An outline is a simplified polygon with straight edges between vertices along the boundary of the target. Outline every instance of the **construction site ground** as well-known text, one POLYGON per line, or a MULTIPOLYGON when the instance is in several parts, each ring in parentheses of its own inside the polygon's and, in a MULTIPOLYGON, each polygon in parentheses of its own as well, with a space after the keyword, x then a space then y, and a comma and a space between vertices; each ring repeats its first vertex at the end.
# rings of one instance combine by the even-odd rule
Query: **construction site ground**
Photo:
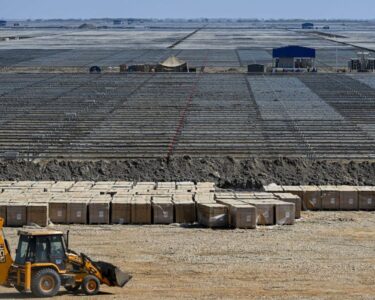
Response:
MULTIPOLYGON (((131 273, 135 278, 124 288, 110 288, 103 286, 101 295, 89 299, 293 299, 375 299, 375 212, 304 212, 303 219, 294 226, 270 227, 260 227, 256 230, 214 230, 195 227, 186 228, 178 225, 162 226, 55 226, 61 230, 70 230, 70 247, 78 252, 83 252, 96 260, 108 261, 131 273)), ((16 290, 0 287, 0 299, 24 298, 16 290)), ((17 228, 6 228, 5 233, 14 252, 17 240, 17 228)), ((73 295, 61 290, 57 299, 79 299, 81 295, 73 295)))

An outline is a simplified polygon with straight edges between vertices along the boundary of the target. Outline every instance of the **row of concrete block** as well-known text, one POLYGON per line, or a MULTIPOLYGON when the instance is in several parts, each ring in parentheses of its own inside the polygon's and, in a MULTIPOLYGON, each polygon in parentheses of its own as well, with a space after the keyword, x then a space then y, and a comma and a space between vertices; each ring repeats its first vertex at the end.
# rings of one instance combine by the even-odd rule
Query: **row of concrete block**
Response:
POLYGON ((330 185, 324 186, 284 186, 272 184, 264 187, 264 191, 272 193, 291 193, 301 198, 302 200, 302 210, 334 210, 353 211, 362 210, 371 211, 375 210, 375 187, 369 186, 334 186, 330 185))
POLYGON ((258 225, 293 225, 296 214, 296 206, 298 212, 298 197, 290 196, 297 198, 288 202, 280 201, 273 194, 260 193, 263 197, 251 198, 248 193, 236 198, 224 197, 224 193, 219 194, 215 197, 215 193, 206 193, 204 194, 177 194, 172 196, 126 195, 117 195, 113 197, 109 195, 104 195, 93 198, 76 198, 66 199, 62 198, 44 199, 32 199, 28 200, 20 198, 0 202, 0 216, 4 218, 7 226, 21 226, 32 223, 45 226, 50 222, 58 224, 160 224, 183 223, 199 223, 204 226, 215 228, 254 228, 258 225))
POLYGON ((192 182, 143 182, 121 181, 101 181, 97 182, 91 181, 80 181, 76 182, 72 181, 2 181, 0 184, 0 192, 40 192, 60 193, 67 192, 93 192, 109 194, 125 193, 131 191, 135 193, 148 191, 153 192, 158 191, 163 192, 167 191, 174 192, 202 192, 213 192, 215 189, 215 184, 210 182, 200 182, 196 183, 192 182))

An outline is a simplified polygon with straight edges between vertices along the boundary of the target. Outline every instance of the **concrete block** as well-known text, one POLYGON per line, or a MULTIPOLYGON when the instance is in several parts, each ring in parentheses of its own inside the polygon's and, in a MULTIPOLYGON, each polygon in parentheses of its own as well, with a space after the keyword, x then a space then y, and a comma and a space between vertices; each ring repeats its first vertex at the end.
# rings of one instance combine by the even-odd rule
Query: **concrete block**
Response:
POLYGON ((88 202, 89 200, 85 198, 80 199, 76 198, 75 200, 71 199, 67 204, 67 223, 70 224, 87 224, 87 213, 88 207, 87 209, 88 202))
POLYGON ((52 199, 49 203, 49 217, 52 223, 59 224, 67 224, 68 222, 67 212, 68 208, 68 199, 63 200, 57 199, 56 200, 52 199))
POLYGON ((253 199, 249 200, 241 200, 256 207, 257 215, 257 225, 274 225, 275 223, 275 205, 272 199, 270 200, 262 199, 253 199))
POLYGON ((321 191, 322 205, 322 209, 325 210, 339 210, 340 208, 340 191, 338 187, 336 186, 320 186, 321 191))
POLYGON ((208 203, 202 204, 198 204, 197 208, 198 212, 198 222, 202 225, 206 227, 213 228, 224 228, 228 227, 228 210, 227 206, 221 204, 215 203, 208 203))
POLYGON ((115 197, 112 201, 111 206, 112 204, 111 215, 111 223, 114 224, 130 224, 131 222, 131 204, 134 198, 130 195, 127 196, 115 196, 115 197))
POLYGON ((176 223, 185 224, 193 223, 197 221, 196 214, 196 207, 195 203, 192 199, 192 194, 188 194, 184 195, 182 194, 178 194, 180 195, 174 195, 174 197, 172 201, 174 205, 174 209, 175 221, 176 223))
POLYGON ((170 224, 174 222, 174 208, 173 204, 172 199, 171 197, 158 197, 158 196, 152 198, 152 206, 153 220, 153 224, 170 224))
POLYGON ((288 193, 276 193, 275 196, 279 198, 278 199, 284 202, 293 203, 295 206, 295 219, 300 219, 301 217, 302 201, 300 197, 294 194, 288 193))
POLYGON ((98 199, 93 199, 89 202, 88 207, 88 213, 89 224, 109 224, 110 222, 110 201, 109 201, 105 199, 102 200, 98 199))
POLYGON ((134 224, 151 224, 152 222, 152 212, 151 201, 150 197, 146 196, 136 196, 135 195, 134 200, 131 204, 131 223, 134 224))
POLYGON ((279 201, 275 203, 275 223, 278 225, 293 225, 295 220, 295 204, 281 201, 279 201))
POLYGON ((345 210, 354 211, 359 210, 358 195, 358 191, 356 187, 352 186, 338 186, 338 187, 340 194, 340 200, 339 209, 344 211, 345 210))
POLYGON ((255 206, 248 204, 238 200, 227 199, 223 200, 217 200, 218 203, 222 204, 227 206, 229 211, 229 216, 228 221, 231 228, 251 229, 255 229, 257 224, 257 210, 255 206))
POLYGON ((321 191, 319 187, 317 186, 301 186, 301 188, 303 192, 302 205, 302 209, 305 210, 313 210, 313 211, 322 209, 322 204, 321 191))
POLYGON ((25 202, 9 202, 7 209, 7 226, 16 227, 18 227, 23 226, 27 224, 27 203, 25 202))
POLYGON ((43 227, 46 227, 48 224, 48 203, 38 202, 29 202, 27 208, 27 224, 31 224, 33 223, 43 227))
POLYGON ((358 195, 359 209, 362 210, 371 211, 375 210, 375 187, 367 186, 360 186, 362 187, 357 187, 358 195))

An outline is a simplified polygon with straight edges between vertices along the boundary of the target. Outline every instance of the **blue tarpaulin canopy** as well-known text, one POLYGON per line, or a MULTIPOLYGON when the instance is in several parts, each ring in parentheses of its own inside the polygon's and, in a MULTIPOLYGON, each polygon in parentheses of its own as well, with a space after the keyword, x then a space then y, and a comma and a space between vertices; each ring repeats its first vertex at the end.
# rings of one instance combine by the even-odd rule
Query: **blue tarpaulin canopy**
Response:
POLYGON ((315 58, 316 56, 316 50, 312 48, 303 47, 299 46, 287 46, 285 47, 284 47, 273 49, 273 58, 291 58, 295 57, 304 58, 315 58))

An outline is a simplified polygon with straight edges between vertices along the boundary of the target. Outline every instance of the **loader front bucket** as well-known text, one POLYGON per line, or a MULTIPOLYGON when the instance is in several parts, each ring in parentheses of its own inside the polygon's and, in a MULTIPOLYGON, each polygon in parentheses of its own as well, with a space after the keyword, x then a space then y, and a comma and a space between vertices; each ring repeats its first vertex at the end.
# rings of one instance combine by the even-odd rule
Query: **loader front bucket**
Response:
POLYGON ((95 264, 100 270, 102 274, 102 276, 106 278, 113 286, 117 286, 122 287, 132 279, 132 277, 129 273, 121 271, 119 268, 109 263, 98 261, 100 262, 95 262, 95 264))
POLYGON ((115 268, 116 280, 116 285, 120 287, 122 287, 132 279, 132 276, 128 273, 122 271, 118 268, 115 268))

